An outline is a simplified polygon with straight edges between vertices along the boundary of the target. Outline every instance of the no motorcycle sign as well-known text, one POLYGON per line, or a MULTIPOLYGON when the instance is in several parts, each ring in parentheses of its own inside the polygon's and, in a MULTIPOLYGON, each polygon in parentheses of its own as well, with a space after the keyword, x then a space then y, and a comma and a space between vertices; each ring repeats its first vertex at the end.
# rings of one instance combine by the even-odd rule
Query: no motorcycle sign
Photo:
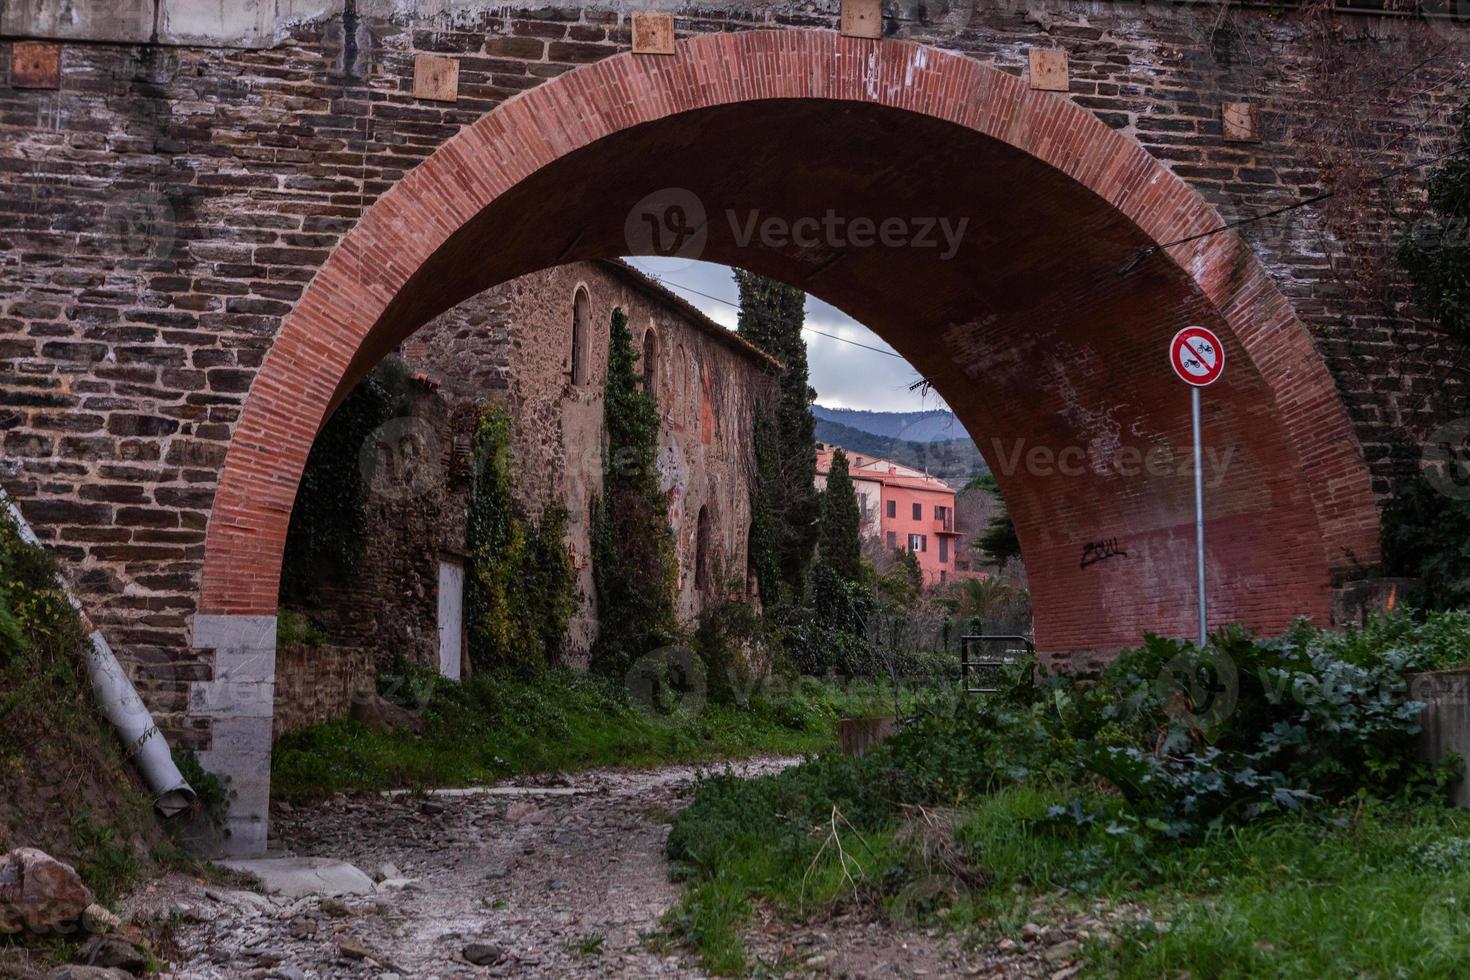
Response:
POLYGON ((1170 361, 1177 375, 1187 383, 1197 387, 1209 386, 1223 374, 1225 360, 1223 347, 1217 336, 1207 329, 1199 326, 1190 326, 1178 331, 1170 345, 1170 361))

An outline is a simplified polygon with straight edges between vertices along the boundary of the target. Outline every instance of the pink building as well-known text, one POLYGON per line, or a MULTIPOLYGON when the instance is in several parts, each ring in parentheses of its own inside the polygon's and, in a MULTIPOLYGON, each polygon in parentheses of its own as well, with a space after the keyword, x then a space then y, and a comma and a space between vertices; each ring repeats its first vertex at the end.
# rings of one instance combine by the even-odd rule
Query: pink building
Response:
MULTIPOLYGON (((956 491, 943 481, 916 469, 868 455, 844 450, 862 515, 861 532, 868 539, 878 538, 886 548, 913 552, 917 558, 927 586, 937 586, 962 577, 975 577, 974 558, 965 532, 955 521, 956 491)), ((835 446, 819 446, 816 485, 824 490, 835 446)))

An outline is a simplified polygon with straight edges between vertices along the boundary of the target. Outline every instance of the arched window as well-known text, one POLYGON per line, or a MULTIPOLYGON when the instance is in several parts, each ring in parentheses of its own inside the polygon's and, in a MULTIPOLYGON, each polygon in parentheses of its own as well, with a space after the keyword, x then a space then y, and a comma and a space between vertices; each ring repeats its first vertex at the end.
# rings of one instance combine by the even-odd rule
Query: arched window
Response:
POLYGON ((645 332, 643 340, 642 362, 643 380, 643 386, 645 393, 656 397, 657 393, 656 385, 657 375, 658 340, 655 329, 650 326, 645 332))
POLYGON ((586 289, 580 286, 575 293, 574 301, 571 354, 571 380, 573 385, 581 385, 587 382, 588 372, 591 308, 590 298, 586 289))
POLYGON ((711 583, 710 558, 710 521, 707 507, 702 506, 698 512, 696 534, 695 575, 695 584, 697 592, 704 593, 709 591, 711 583))

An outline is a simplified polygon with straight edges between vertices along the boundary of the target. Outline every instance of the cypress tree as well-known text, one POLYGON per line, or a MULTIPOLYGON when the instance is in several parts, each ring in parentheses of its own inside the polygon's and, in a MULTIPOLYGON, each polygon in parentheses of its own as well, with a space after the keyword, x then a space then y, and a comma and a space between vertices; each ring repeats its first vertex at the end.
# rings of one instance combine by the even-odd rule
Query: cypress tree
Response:
POLYGON ((845 452, 839 448, 834 451, 824 493, 821 498, 821 515, 819 549, 820 558, 837 576, 849 582, 861 581, 863 574, 860 534, 861 515, 845 452))
MULTIPOLYGON (((740 294, 739 334, 779 359, 784 364, 766 466, 774 478, 764 501, 771 525, 769 532, 776 554, 774 566, 779 572, 779 583, 761 582, 762 595, 769 601, 798 598, 803 594, 805 575, 818 539, 819 498, 815 487, 816 465, 815 421, 810 409, 816 394, 810 387, 806 348, 802 335, 805 295, 802 290, 756 274, 736 269, 734 273, 740 294)), ((758 555, 753 563, 759 573, 763 565, 758 555)))
POLYGON ((605 673, 619 677, 640 657, 672 642, 677 634, 675 549, 656 466, 659 417, 654 397, 640 390, 637 359, 624 312, 617 308, 612 315, 608 368, 604 397, 606 444, 603 494, 594 502, 593 525, 594 576, 599 620, 598 640, 593 652, 593 666, 605 673))
POLYGON ((990 519, 986 530, 972 545, 980 553, 985 564, 999 568, 1015 558, 1019 558, 1021 553, 1017 532, 993 474, 986 473, 971 480, 966 489, 979 488, 992 495, 999 504, 999 510, 990 519))

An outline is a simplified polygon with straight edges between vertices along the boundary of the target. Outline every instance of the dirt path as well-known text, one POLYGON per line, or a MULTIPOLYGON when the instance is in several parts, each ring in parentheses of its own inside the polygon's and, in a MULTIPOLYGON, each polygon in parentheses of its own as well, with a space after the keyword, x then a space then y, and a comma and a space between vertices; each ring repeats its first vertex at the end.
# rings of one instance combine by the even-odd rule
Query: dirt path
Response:
MULTIPOLYGON (((386 863, 390 880, 370 895, 288 901, 177 878, 158 884, 138 904, 182 919, 167 976, 183 978, 280 978, 286 980, 346 977, 603 977, 632 978, 705 976, 689 957, 644 941, 677 897, 663 852, 670 814, 687 803, 700 769, 676 767, 645 771, 600 771, 518 784, 541 791, 519 795, 338 798, 310 808, 282 809, 274 816, 279 848, 294 855, 340 858, 373 875, 386 863), (466 961, 467 946, 482 943, 484 966, 466 961)), ((764 923, 751 938, 751 949, 797 973, 855 977, 1017 975, 1020 964, 964 955, 951 937, 901 933, 886 925, 851 918, 782 936, 780 923, 764 923)), ((793 760, 767 759, 730 765, 743 776, 775 771, 793 760)))

